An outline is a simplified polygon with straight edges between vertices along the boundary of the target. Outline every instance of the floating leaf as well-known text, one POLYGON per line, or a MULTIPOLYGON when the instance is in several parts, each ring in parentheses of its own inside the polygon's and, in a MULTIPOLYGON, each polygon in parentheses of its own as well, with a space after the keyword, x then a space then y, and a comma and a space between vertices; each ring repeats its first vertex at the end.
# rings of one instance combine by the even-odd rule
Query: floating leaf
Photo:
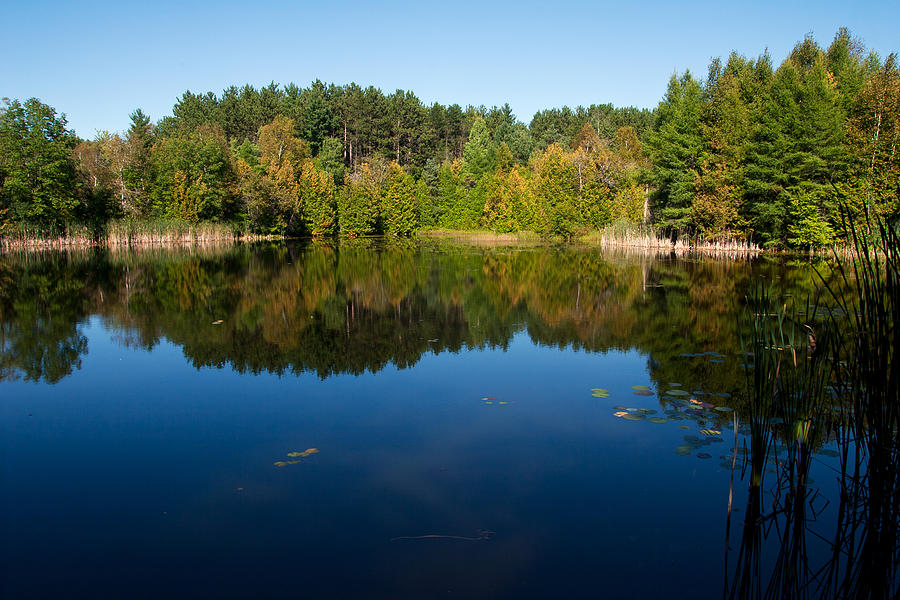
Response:
POLYGON ((691 395, 687 391, 680 389, 673 389, 667 391, 666 394, 672 396, 686 396, 691 395))
POLYGON ((720 435, 721 431, 713 429, 703 429, 698 432, 706 436, 711 436, 720 435))
POLYGON ((647 408, 641 408, 635 411, 645 415, 656 414, 657 412, 656 410, 647 408))
POLYGON ((645 417, 641 414, 627 413, 624 417, 625 419, 630 420, 644 420, 645 417))
POLYGON ((613 407, 614 409, 622 411, 627 410, 627 408, 623 406, 619 405, 613 407))
POLYGON ((681 383, 673 382, 669 382, 667 385, 670 387, 681 387, 682 385, 681 383))
POLYGON ((487 401, 483 403, 487 405, 491 405, 494 403, 491 401, 487 401))
POLYGON ((224 321, 221 319, 219 319, 212 322, 212 325, 219 325, 223 323, 224 321))
POLYGON ((685 429, 685 430, 689 429, 689 426, 687 425, 679 425, 678 427, 681 429, 685 429))
POLYGON ((287 456, 290 457, 299 457, 304 456, 305 453, 295 451, 293 452, 287 453, 287 456))
POLYGON ((701 452, 696 454, 697 457, 703 459, 707 459, 712 458, 712 455, 711 455, 707 453, 701 452))
POLYGON ((674 452, 678 455, 686 456, 691 454, 693 450, 690 446, 686 445, 682 445, 675 448, 674 452))
POLYGON ((732 412, 733 410, 732 408, 725 406, 718 406, 713 409, 720 412, 732 412))
POLYGON ((296 460, 292 460, 284 462, 289 465, 295 464, 298 464, 302 461, 296 460))
POLYGON ((619 417, 623 417, 629 414, 628 412, 624 411, 619 411, 614 413, 614 416, 619 417))
POLYGON ((591 390, 593 394, 594 393, 608 394, 611 392, 607 389, 599 388, 595 388, 591 390))
POLYGON ((654 395, 652 391, 648 390, 633 390, 633 394, 640 396, 652 396, 654 395))
POLYGON ((277 461, 272 464, 277 467, 283 467, 287 465, 288 463, 284 461, 277 461))
POLYGON ((636 385, 631 387, 631 389, 636 390, 650 391, 651 387, 644 385, 636 385))
POLYGON ((500 405, 506 405, 510 403, 509 401, 501 401, 497 403, 500 405))
POLYGON ((650 423, 660 424, 669 422, 669 419, 661 417, 651 417, 647 419, 650 423))
POLYGON ((305 452, 307 455, 319 453, 319 449, 317 448, 309 448, 305 450, 305 452))

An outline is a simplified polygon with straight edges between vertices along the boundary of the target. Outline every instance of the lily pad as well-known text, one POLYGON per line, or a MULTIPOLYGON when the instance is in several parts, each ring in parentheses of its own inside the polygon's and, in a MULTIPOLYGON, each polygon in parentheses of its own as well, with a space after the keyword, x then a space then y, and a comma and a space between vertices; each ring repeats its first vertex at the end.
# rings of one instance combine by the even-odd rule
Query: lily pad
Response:
POLYGON ((731 412, 734 410, 730 407, 724 406, 718 406, 713 409, 720 412, 731 412))
POLYGON ((678 455, 686 456, 691 454, 693 450, 690 446, 683 445, 675 448, 674 453, 678 455))
POLYGON ((633 390, 633 394, 640 396, 652 396, 654 395, 652 391, 648 390, 633 390))
POLYGON ((212 322, 212 325, 219 325, 223 323, 224 321, 221 319, 219 319, 212 322))
POLYGON ((595 394, 601 393, 602 394, 608 394, 611 392, 607 389, 599 388, 595 388, 590 391, 595 394))
POLYGON ((687 391, 680 389, 671 389, 666 392, 667 395, 674 396, 686 396, 691 395, 687 391))
POLYGON ((620 418, 625 416, 629 414, 628 412, 624 411, 619 411, 614 413, 613 413, 615 417, 619 417, 620 418))
POLYGON ((639 414, 631 413, 627 413, 624 417, 625 419, 630 420, 644 420, 645 418, 643 415, 639 414))
POLYGON ((645 415, 656 414, 657 412, 656 410, 647 408, 641 408, 637 410, 637 412, 645 415))
POLYGON ((624 411, 628 409, 625 406, 617 405, 613 407, 613 408, 620 411, 624 411))
POLYGON ((669 422, 669 419, 661 417, 651 417, 647 419, 650 423, 660 424, 669 422))
POLYGON ((709 454, 704 452, 701 452, 696 454, 697 457, 703 459, 708 459, 713 457, 709 454))
POLYGON ((631 389, 636 390, 640 390, 649 391, 652 389, 648 386, 644 385, 636 385, 631 387, 631 389))
POLYGON ((681 383, 673 382, 669 382, 667 385, 670 387, 682 387, 682 385, 681 383))

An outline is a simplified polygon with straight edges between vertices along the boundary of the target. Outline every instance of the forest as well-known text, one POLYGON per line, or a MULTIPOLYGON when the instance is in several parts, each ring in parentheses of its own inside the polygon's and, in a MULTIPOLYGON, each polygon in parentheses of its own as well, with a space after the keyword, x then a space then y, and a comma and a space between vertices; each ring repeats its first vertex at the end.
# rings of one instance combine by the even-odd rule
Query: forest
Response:
POLYGON ((687 72, 671 77, 665 95, 654 110, 604 104, 546 109, 535 114, 528 125, 517 119, 508 104, 500 107, 424 104, 409 90, 387 94, 378 88, 323 83, 230 87, 218 94, 185 92, 174 104, 172 114, 155 122, 139 108, 132 113, 130 129, 122 133, 99 132, 93 140, 81 140, 68 128, 65 116, 36 99, 4 100, 0 108, 0 238, 87 236, 101 240, 112 228, 211 223, 232 235, 303 237, 409 236, 423 229, 481 230, 499 232, 529 231, 546 238, 569 239, 608 227, 631 228, 669 237, 711 241, 736 240, 782 249, 821 247, 841 241, 841 209, 856 217, 895 219, 900 211, 900 70, 895 53, 882 59, 842 28, 826 48, 806 36, 777 67, 767 53, 751 59, 736 53, 712 60, 704 79, 687 72))

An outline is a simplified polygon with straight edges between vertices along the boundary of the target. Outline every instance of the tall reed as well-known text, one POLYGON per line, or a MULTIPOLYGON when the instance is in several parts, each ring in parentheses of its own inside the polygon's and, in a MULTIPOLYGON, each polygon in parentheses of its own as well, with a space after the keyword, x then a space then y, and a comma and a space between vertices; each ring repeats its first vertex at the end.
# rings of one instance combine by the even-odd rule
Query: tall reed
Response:
POLYGON ((745 416, 750 426, 750 476, 748 502, 738 560, 729 583, 726 552, 726 595, 735 598, 896 598, 900 593, 897 578, 900 555, 897 524, 900 519, 900 396, 897 359, 900 288, 900 238, 896 229, 885 224, 866 224, 866 231, 878 232, 873 238, 863 236, 853 222, 845 218, 847 237, 853 241, 853 254, 848 258, 835 254, 836 282, 821 274, 822 298, 833 306, 820 311, 819 298, 807 302, 804 311, 796 310, 791 302, 773 298, 769 292, 757 289, 748 300, 748 316, 743 328, 756 366, 748 372, 748 402, 745 416), (809 526, 820 516, 808 487, 814 447, 830 437, 838 441, 840 468, 837 474, 839 494, 834 512, 834 534, 827 539, 809 526), (827 545, 824 564, 811 565, 806 546, 811 534, 827 545), (764 469, 774 461, 777 478, 770 488, 771 504, 762 502, 764 469), (764 557, 764 537, 772 530, 776 535, 774 556, 764 557), (787 457, 779 459, 773 453, 775 439, 783 442, 787 457))

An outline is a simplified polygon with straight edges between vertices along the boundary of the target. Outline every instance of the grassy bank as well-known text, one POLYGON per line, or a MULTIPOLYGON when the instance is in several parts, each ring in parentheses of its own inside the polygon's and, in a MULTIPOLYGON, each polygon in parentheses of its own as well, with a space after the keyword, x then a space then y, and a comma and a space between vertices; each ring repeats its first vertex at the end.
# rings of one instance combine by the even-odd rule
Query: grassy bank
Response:
POLYGON ((208 223, 193 224, 181 221, 165 220, 138 221, 132 220, 117 220, 109 223, 104 230, 93 229, 87 226, 79 225, 48 229, 29 228, 24 226, 10 227, 3 231, 0 237, 0 249, 6 250, 21 249, 37 249, 74 248, 96 246, 107 246, 112 248, 153 245, 190 244, 212 244, 231 243, 238 239, 253 241, 266 238, 262 236, 240 236, 228 224, 208 223))

